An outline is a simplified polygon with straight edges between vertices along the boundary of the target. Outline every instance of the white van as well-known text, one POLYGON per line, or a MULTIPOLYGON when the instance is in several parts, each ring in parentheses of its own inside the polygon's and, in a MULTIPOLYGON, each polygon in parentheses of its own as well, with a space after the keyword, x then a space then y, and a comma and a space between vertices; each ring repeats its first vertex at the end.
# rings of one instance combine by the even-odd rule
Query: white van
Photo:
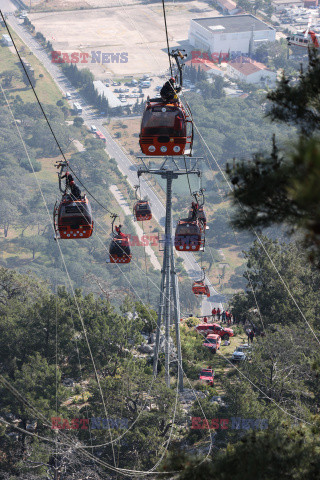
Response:
POLYGON ((95 125, 91 125, 91 127, 90 128, 92 133, 96 133, 97 131, 97 127, 95 125))
POLYGON ((71 94, 68 92, 66 92, 66 97, 68 100, 71 99, 71 94))

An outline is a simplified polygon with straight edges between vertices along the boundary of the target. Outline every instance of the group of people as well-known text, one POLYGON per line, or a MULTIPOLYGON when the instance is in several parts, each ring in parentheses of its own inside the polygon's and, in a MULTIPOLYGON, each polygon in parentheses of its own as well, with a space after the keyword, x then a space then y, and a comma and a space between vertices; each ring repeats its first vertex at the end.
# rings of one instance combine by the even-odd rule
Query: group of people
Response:
POLYGON ((233 314, 227 310, 225 310, 221 311, 219 307, 217 309, 215 308, 212 309, 212 316, 213 320, 216 320, 217 319, 218 321, 225 322, 229 325, 231 325, 233 322, 233 314))
MULTIPOLYGON (((228 325, 231 325, 233 323, 234 319, 232 313, 227 310, 226 311, 222 310, 222 312, 220 308, 216 308, 212 309, 212 320, 217 320, 223 322, 227 322, 228 325)), ((204 317, 203 318, 203 322, 206 323, 208 322, 208 317, 206 316, 204 317)))

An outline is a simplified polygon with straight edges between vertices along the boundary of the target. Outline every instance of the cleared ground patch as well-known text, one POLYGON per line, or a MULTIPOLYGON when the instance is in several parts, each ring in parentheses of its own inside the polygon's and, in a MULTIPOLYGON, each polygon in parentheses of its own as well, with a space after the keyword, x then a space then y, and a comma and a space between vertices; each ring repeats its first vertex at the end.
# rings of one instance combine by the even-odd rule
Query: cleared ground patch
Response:
MULTIPOLYGON (((146 73, 153 74, 165 73, 168 68, 168 62, 161 2, 150 5, 125 5, 120 1, 114 2, 112 7, 85 10, 34 13, 29 16, 37 31, 41 32, 52 43, 55 50, 67 53, 80 52, 89 54, 88 63, 78 63, 79 67, 88 67, 98 79, 106 79, 110 74, 121 75, 138 75, 146 73), (94 59, 92 52, 99 52, 104 53, 127 53, 127 63, 93 63, 94 59)), ((171 47, 183 47, 187 42, 190 20, 196 17, 208 17, 217 15, 216 11, 203 2, 194 1, 186 3, 179 3, 168 5, 167 12, 167 20, 171 47)))
MULTIPOLYGON (((49 11, 56 10, 54 11, 67 10, 73 10, 95 8, 99 8, 110 7, 114 6, 115 1, 109 0, 32 0, 32 10, 39 11, 49 11)), ((122 4, 126 6, 131 5, 142 3, 138 0, 125 0, 122 4)), ((118 3, 120 4, 120 0, 118 3)))

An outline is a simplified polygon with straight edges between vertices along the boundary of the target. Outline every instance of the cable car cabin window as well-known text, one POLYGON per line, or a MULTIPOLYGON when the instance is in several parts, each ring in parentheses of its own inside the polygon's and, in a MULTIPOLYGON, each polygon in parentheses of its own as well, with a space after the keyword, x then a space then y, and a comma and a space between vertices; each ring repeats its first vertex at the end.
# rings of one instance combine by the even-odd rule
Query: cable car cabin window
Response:
POLYGON ((192 224, 188 224, 186 225, 178 225, 176 230, 176 234, 179 235, 185 235, 183 236, 192 235, 200 235, 200 230, 198 226, 199 225, 192 224))
POLYGON ((170 109, 167 106, 165 113, 161 110, 165 107, 153 107, 146 110, 143 116, 142 123, 142 135, 166 135, 176 137, 186 137, 186 125, 181 110, 177 109, 178 108, 170 109))
POLYGON ((121 240, 115 240, 111 242, 111 243, 109 252, 111 256, 118 256, 116 257, 128 256, 131 254, 130 247, 127 240, 126 240, 123 244, 121 240))
POLYGON ((58 221, 59 225, 73 226, 84 225, 92 225, 92 213, 91 208, 89 204, 83 204, 79 203, 78 205, 61 205, 59 212, 59 217, 58 221))
POLYGON ((138 210, 136 211, 143 212, 149 212, 150 210, 149 206, 146 204, 138 204, 136 208, 138 210))

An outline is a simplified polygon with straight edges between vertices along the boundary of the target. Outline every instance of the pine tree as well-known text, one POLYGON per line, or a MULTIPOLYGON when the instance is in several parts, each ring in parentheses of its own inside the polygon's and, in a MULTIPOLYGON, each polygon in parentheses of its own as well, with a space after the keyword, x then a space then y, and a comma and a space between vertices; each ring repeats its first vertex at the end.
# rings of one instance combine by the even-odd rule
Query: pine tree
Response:
POLYGON ((273 120, 294 126, 296 130, 295 140, 289 149, 279 149, 274 139, 271 155, 254 154, 251 161, 242 161, 238 163, 231 169, 227 166, 227 172, 232 183, 235 187, 233 195, 236 212, 234 218, 234 224, 243 229, 259 227, 263 228, 276 224, 282 224, 287 225, 289 231, 301 231, 310 258, 320 265, 320 188, 320 141, 318 136, 320 127, 320 59, 316 51, 309 51, 309 64, 307 69, 301 72, 298 84, 291 85, 289 79, 283 76, 277 88, 266 96, 273 103, 268 115, 273 120))

